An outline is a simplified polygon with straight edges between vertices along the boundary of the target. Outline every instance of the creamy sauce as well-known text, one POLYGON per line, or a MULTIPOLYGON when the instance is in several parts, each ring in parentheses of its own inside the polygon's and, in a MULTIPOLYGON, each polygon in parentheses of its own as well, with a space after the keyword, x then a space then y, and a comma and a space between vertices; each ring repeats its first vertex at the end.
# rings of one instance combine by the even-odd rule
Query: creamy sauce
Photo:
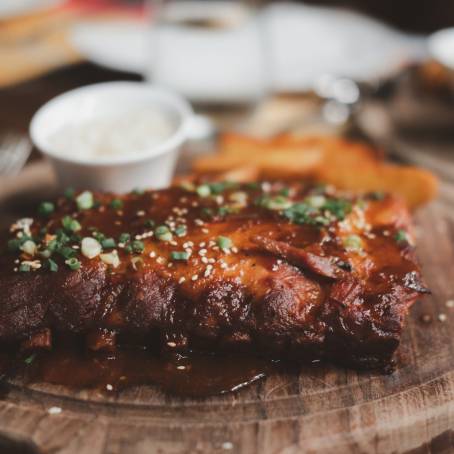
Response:
POLYGON ((84 122, 68 124, 60 128, 49 137, 49 143, 54 152, 63 156, 76 157, 84 159, 114 157, 135 154, 140 154, 151 150, 169 138, 175 131, 174 122, 164 113, 152 107, 129 111, 125 111, 120 114, 95 118, 84 122))

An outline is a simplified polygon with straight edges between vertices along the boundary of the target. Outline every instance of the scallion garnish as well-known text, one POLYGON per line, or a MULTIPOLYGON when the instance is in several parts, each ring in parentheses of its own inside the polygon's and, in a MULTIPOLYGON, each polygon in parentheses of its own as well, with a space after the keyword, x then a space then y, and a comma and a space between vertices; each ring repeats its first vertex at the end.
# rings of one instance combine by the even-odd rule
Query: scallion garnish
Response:
POLYGON ((77 258, 73 257, 66 260, 65 259, 65 263, 70 269, 75 271, 76 270, 80 269, 81 265, 81 263, 77 258))
POLYGON ((173 237, 173 236, 168 227, 164 225, 161 225, 156 228, 154 233, 155 233, 156 238, 160 241, 171 241, 173 237))
POLYGON ((231 239, 227 237, 223 236, 219 236, 216 241, 218 246, 222 249, 225 250, 230 249, 233 245, 233 243, 231 239))
POLYGON ((57 272, 58 270, 58 266, 56 262, 49 258, 48 261, 48 266, 50 271, 53 272, 57 272))
POLYGON ((101 241, 101 244, 104 249, 114 248, 116 246, 116 242, 115 242, 114 238, 106 238, 101 241))
POLYGON ((135 253, 141 253, 144 251, 145 247, 144 243, 142 241, 138 240, 134 240, 132 243, 132 248, 135 253))
POLYGON ((189 259, 190 255, 188 252, 182 251, 172 251, 171 254, 171 259, 175 261, 186 261, 189 259))
POLYGON ((110 202, 109 206, 113 209, 116 210, 121 210, 119 209, 123 208, 123 201, 119 199, 114 199, 110 202))
POLYGON ((48 216, 54 212, 55 208, 54 204, 50 202, 42 202, 39 206, 38 211, 40 215, 44 216, 48 216))
POLYGON ((79 210, 84 210, 91 209, 94 205, 94 201, 93 194, 89 191, 84 191, 76 197, 76 203, 79 210))
POLYGON ((197 194, 201 197, 207 197, 211 195, 211 190, 209 185, 205 184, 198 186, 196 189, 197 194))
POLYGON ((82 227, 81 226, 79 222, 75 219, 70 217, 71 216, 65 216, 62 220, 61 222, 63 226, 67 231, 74 232, 80 231, 82 227))
POLYGON ((19 271, 22 272, 29 272, 31 270, 31 266, 27 263, 21 263, 19 267, 19 271))

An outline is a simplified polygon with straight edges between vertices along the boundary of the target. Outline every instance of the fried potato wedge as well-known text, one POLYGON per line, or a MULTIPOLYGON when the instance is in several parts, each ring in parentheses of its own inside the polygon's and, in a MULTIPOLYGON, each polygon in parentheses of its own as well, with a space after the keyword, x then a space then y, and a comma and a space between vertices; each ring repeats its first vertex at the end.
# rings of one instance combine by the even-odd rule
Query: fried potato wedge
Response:
POLYGON ((289 135, 283 135, 265 140, 227 132, 220 137, 219 149, 216 154, 200 158, 194 162, 194 171, 199 174, 222 175, 242 175, 241 182, 246 178, 285 179, 308 178, 334 185, 341 189, 356 191, 380 191, 398 194, 405 199, 409 207, 413 209, 426 203, 435 197, 438 191, 438 183, 436 177, 428 171, 415 167, 398 165, 385 162, 383 152, 368 145, 340 138, 315 136, 301 138, 289 135))

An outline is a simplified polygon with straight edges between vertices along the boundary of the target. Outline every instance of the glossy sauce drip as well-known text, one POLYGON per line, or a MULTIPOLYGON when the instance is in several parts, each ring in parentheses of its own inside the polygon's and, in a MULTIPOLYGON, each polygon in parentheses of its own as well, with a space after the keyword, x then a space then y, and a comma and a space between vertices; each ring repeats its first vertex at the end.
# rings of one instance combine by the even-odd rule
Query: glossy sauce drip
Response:
POLYGON ((258 381, 279 368, 280 363, 251 356, 225 355, 214 355, 207 353, 192 353, 185 355, 160 356, 146 348, 134 347, 119 347, 115 353, 95 353, 84 350, 75 345, 66 345, 49 351, 40 351, 34 354, 18 353, 8 361, 5 356, 1 363, 2 369, 9 379, 19 378, 26 383, 49 383, 79 389, 96 389, 108 393, 114 393, 133 386, 148 385, 157 386, 165 392, 176 395, 195 397, 204 397, 232 392, 258 381))

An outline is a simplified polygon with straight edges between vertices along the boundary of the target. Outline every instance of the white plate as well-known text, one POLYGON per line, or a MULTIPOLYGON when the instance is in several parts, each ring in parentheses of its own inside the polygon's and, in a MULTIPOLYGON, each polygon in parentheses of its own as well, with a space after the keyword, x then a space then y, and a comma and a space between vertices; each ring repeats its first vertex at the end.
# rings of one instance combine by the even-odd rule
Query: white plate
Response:
POLYGON ((46 9, 63 3, 66 0, 0 0, 0 19, 3 20, 12 18, 18 16, 33 13, 43 9, 46 9))
MULTIPOLYGON (((410 62, 421 60, 426 57, 426 43, 424 38, 407 35, 397 31, 380 22, 358 13, 338 9, 307 6, 283 2, 266 8, 262 13, 268 36, 267 49, 270 53, 272 73, 271 91, 299 91, 312 89, 316 81, 324 74, 349 77, 356 80, 369 81, 388 76, 410 62)), ((71 36, 73 45, 92 62, 114 69, 142 74, 151 66, 152 57, 150 52, 152 36, 146 23, 125 20, 107 23, 89 22, 76 26, 71 36)), ((193 58, 209 72, 214 65, 201 54, 193 58)), ((182 93, 188 97, 190 93, 182 93)))
POLYGON ((145 69, 147 61, 146 44, 147 34, 147 29, 146 25, 136 20, 128 19, 122 20, 110 20, 105 22, 95 21, 89 21, 80 23, 73 28, 70 34, 70 39, 73 46, 90 61, 110 69, 135 73, 142 74, 145 69))
POLYGON ((446 29, 437 32, 430 36, 429 41, 429 50, 433 58, 445 66, 449 68, 454 69, 454 27, 446 29))

